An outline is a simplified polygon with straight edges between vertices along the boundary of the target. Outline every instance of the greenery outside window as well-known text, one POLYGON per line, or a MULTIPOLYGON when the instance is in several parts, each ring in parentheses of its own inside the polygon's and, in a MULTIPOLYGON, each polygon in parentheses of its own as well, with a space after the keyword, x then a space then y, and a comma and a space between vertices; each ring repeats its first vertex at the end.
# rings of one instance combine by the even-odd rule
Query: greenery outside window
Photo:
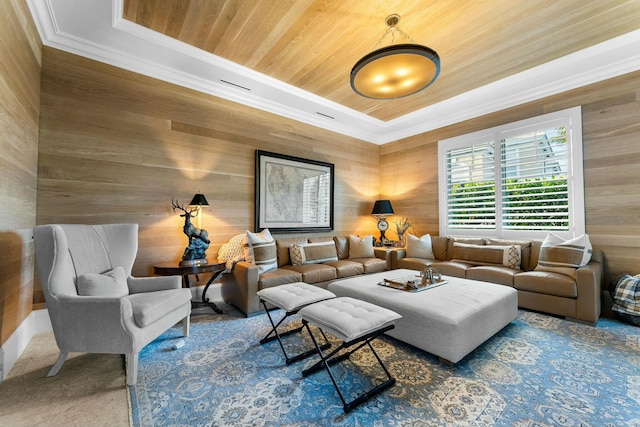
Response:
POLYGON ((542 238, 550 231, 564 237, 571 237, 585 233, 581 114, 580 106, 565 110, 445 140, 439 142, 440 234, 454 236, 480 236, 514 238, 520 237, 542 238))

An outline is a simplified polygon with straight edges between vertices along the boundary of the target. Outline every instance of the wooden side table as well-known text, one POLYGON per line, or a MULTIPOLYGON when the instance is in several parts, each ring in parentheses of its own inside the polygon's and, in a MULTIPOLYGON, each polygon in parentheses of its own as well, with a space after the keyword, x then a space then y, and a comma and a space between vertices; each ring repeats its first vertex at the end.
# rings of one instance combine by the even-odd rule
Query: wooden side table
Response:
POLYGON ((180 275, 183 279, 183 286, 190 289, 189 275, 196 275, 204 273, 212 273, 211 277, 206 284, 202 296, 202 301, 192 301, 192 307, 208 306, 217 313, 222 314, 224 313, 214 302, 210 301, 206 294, 209 287, 225 270, 225 263, 215 263, 198 266, 180 266, 179 264, 170 262, 154 265, 154 274, 163 276, 180 275))

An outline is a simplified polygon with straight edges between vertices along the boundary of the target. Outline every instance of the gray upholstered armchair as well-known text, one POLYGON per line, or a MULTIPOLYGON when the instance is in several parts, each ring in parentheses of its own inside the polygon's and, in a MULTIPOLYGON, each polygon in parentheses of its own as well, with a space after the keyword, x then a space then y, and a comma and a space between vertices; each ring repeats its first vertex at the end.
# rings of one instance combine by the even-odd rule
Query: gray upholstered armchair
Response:
POLYGON ((137 378, 138 354, 141 349, 182 319, 184 337, 189 335, 191 304, 190 290, 181 288, 181 276, 133 278, 131 272, 138 248, 138 224, 82 225, 38 225, 34 232, 36 263, 56 341, 60 351, 59 357, 47 376, 55 376, 70 352, 125 354, 126 360, 128 385, 135 385, 137 378))

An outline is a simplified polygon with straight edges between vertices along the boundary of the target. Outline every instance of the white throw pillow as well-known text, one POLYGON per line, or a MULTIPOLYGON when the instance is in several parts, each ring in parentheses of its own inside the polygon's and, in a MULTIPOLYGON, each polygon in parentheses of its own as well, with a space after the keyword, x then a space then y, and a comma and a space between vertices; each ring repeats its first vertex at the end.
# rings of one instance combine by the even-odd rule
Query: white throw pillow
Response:
POLYGON ((431 238, 429 234, 424 235, 419 238, 409 233, 408 232, 407 237, 406 255, 408 258, 412 258, 435 259, 432 248, 431 238))
POLYGON ((77 284, 78 295, 83 296, 119 297, 125 296, 129 294, 126 275, 123 267, 119 266, 114 269, 101 274, 84 274, 78 277, 77 284))
POLYGON ((235 262, 240 261, 244 259, 244 251, 243 246, 246 233, 242 233, 231 238, 228 242, 223 244, 220 248, 217 255, 218 262, 223 262, 226 264, 226 268, 230 270, 235 262))
POLYGON ((534 270, 554 272, 574 277, 576 268, 587 265, 590 260, 592 255, 592 247, 588 235, 584 234, 572 239, 566 240, 552 233, 548 233, 541 246, 538 264, 534 270))
POLYGON ((363 238, 360 238, 356 236, 350 235, 349 238, 349 258, 371 258, 375 256, 373 245, 373 235, 368 235, 363 238))
POLYGON ((247 230, 244 241, 244 256, 245 260, 258 266, 259 273, 263 273, 270 270, 277 268, 277 255, 276 244, 270 233, 269 229, 265 229, 259 233, 253 233, 247 230))

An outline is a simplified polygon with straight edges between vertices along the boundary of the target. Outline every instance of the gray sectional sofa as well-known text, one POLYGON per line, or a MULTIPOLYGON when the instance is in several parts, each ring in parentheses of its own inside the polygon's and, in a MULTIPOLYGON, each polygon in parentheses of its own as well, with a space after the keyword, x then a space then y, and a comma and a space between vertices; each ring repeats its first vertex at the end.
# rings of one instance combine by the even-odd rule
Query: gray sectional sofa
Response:
POLYGON ((275 238, 277 257, 277 268, 261 273, 255 264, 242 261, 236 263, 230 271, 222 274, 222 296, 224 301, 236 307, 246 316, 254 315, 264 310, 256 294, 259 290, 271 287, 300 281, 319 286, 325 287, 334 280, 364 274, 381 272, 386 270, 391 266, 390 253, 385 250, 374 250, 374 257, 350 257, 349 244, 349 237, 336 236, 328 237, 309 238, 305 237, 281 238, 275 238), (290 246, 295 245, 324 242, 333 241, 335 245, 337 260, 299 265, 292 265, 290 254, 290 246))
POLYGON ((422 258, 409 258, 405 249, 396 249, 390 252, 392 269, 402 268, 420 270, 429 265, 443 275, 463 278, 499 284, 514 287, 518 293, 518 305, 523 308, 544 312, 591 324, 595 324, 600 316, 601 310, 601 292, 603 272, 603 252, 594 249, 589 264, 575 270, 575 277, 550 271, 540 271, 535 269, 538 263, 542 242, 534 240, 508 240, 481 238, 465 239, 440 236, 431 236, 431 242, 434 259, 422 258), (521 261, 518 267, 512 268, 494 263, 478 261, 476 245, 497 246, 518 245, 521 250, 521 261))

